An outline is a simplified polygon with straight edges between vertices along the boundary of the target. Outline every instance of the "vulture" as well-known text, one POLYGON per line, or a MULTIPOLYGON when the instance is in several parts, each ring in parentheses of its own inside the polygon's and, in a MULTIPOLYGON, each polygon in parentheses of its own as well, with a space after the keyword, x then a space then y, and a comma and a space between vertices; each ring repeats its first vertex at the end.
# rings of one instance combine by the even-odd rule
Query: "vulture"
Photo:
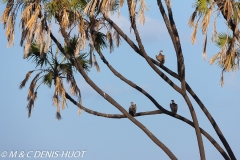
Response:
POLYGON ((136 113, 136 109, 137 109, 136 103, 135 105, 132 101, 131 103, 131 106, 129 108, 129 115, 130 113, 133 117, 136 113))
POLYGON ((163 65, 165 62, 165 55, 162 54, 162 52, 164 51, 160 50, 159 55, 156 55, 156 58, 160 63, 161 64, 163 65))
POLYGON ((172 102, 171 104, 170 102, 170 107, 172 112, 175 114, 177 113, 178 105, 173 101, 175 100, 171 100, 172 102))

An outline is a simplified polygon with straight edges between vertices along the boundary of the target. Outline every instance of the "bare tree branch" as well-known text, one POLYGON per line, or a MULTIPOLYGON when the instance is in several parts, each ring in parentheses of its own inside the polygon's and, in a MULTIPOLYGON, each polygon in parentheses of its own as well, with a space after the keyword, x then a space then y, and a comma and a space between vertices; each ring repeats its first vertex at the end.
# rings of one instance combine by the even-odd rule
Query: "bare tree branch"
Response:
MULTIPOLYGON (((127 118, 125 115, 119 114, 108 114, 95 111, 88 109, 81 105, 73 99, 70 95, 66 93, 66 98, 68 99, 75 105, 81 109, 82 109, 86 112, 90 114, 107 118, 112 118, 116 119, 127 118)), ((206 131, 201 128, 200 129, 202 134, 210 141, 226 160, 230 160, 230 159, 226 153, 221 147, 206 131)), ((194 128, 194 123, 189 120, 188 119, 177 114, 172 114, 174 113, 168 112, 171 113, 167 115, 169 115, 184 122, 188 124, 194 128)), ((136 113, 134 117, 149 115, 162 114, 164 113, 160 110, 154 110, 156 111, 152 111, 142 112, 136 113)))
MULTIPOLYGON (((89 109, 84 107, 84 106, 81 105, 73 99, 70 95, 66 93, 66 98, 68 99, 75 105, 81 109, 82 109, 86 112, 90 114, 103 117, 108 118, 112 118, 116 119, 127 118, 124 114, 108 114, 95 111, 89 109)), ((156 111, 149 111, 143 112, 139 112, 134 115, 134 117, 149 115, 161 114, 163 112, 159 110, 154 110, 156 111)))
MULTIPOLYGON (((186 88, 187 90, 195 100, 203 111, 209 120, 216 132, 218 136, 222 142, 228 153, 231 158, 232 159, 236 159, 233 152, 232 151, 227 141, 223 135, 220 129, 215 121, 204 105, 201 101, 186 82, 186 88)), ((169 21, 167 17, 161 2, 162 1, 158 0, 158 3, 160 10, 161 13, 165 22, 166 26, 168 30, 173 42, 174 42, 174 38, 173 34, 170 34, 172 32, 173 32, 169 21)), ((232 20, 229 20, 228 23, 231 28, 233 31, 233 33, 236 29, 236 26, 232 20)), ((224 10, 221 10, 224 17, 227 21, 227 17, 223 11, 224 10)), ((168 7, 169 10, 170 8, 170 16, 168 17, 172 17, 171 14, 172 16, 171 8, 168 7)), ((220 6, 219 1, 215 0, 217 3, 220 8, 220 6)), ((178 44, 174 43, 174 47, 175 46, 178 44)), ((239 37, 238 35, 237 37, 239 37)))
MULTIPOLYGON (((202 102, 190 87, 186 81, 186 89, 189 93, 194 99, 198 104, 205 114, 209 120, 223 144, 226 149, 231 157, 232 160, 235 157, 227 141, 221 131, 214 119, 208 111, 207 109, 202 102)), ((142 54, 138 48, 134 43, 119 27, 109 18, 104 15, 103 15, 105 19, 121 36, 134 50, 137 53, 144 58, 142 54)), ((151 61, 156 65, 161 68, 170 75, 179 80, 180 80, 179 76, 174 72, 165 66, 160 64, 160 63, 155 60, 151 58, 151 61)))
POLYGON ((203 142, 200 132, 200 130, 196 114, 190 100, 187 95, 186 92, 185 72, 184 59, 182 53, 182 51, 179 37, 173 17, 170 1, 170 0, 165 1, 168 10, 169 20, 167 17, 163 6, 161 0, 157 0, 160 12, 164 20, 170 36, 171 36, 176 52, 177 57, 178 71, 180 78, 181 83, 184 94, 182 94, 185 100, 188 105, 193 121, 195 125, 196 134, 198 143, 199 150, 201 159, 204 160, 206 159, 205 154, 203 142))
POLYGON ((231 159, 236 160, 235 155, 234 155, 230 146, 224 136, 219 127, 214 119, 211 115, 210 113, 202 102, 191 88, 186 82, 186 86, 187 90, 194 99, 198 104, 199 106, 202 110, 212 125, 216 133, 220 139, 228 153, 231 159))
MULTIPOLYGON (((116 30, 114 31, 117 31, 120 36, 121 34, 121 36, 133 49, 133 50, 144 58, 143 54, 141 53, 139 49, 134 43, 120 28, 109 18, 104 15, 103 15, 105 20, 116 30)), ((179 78, 178 74, 177 74, 155 60, 149 57, 153 63, 161 68, 166 72, 177 79, 179 79, 179 78)), ((165 81, 169 81, 167 80, 170 78, 166 77, 165 81)))
MULTIPOLYGON (((181 93, 184 92, 176 85, 162 72, 152 63, 149 57, 145 51, 144 47, 141 41, 141 39, 138 32, 135 21, 135 17, 133 17, 130 15, 131 23, 131 27, 133 28, 135 34, 136 40, 138 43, 138 44, 140 51, 147 62, 157 74, 161 77, 170 85, 178 92, 181 93)), ((128 0, 128 2, 129 14, 130 14, 131 6, 131 0, 128 0)))
MULTIPOLYGON (((173 15, 171 7, 171 2, 170 0, 166 0, 165 2, 168 10, 169 20, 169 21, 166 21, 166 16, 162 16, 165 17, 165 24, 166 22, 169 23, 170 21, 170 26, 169 24, 166 24, 166 27, 171 27, 171 31, 173 32, 169 32, 169 34, 173 34, 171 36, 173 42, 176 46, 175 50, 176 50, 177 63, 178 67, 178 74, 179 74, 182 87, 182 88, 186 93, 185 78, 185 71, 184 58, 182 52, 180 41, 180 37, 179 37, 178 33, 173 17, 173 15)), ((161 9, 163 7, 160 0, 158 0, 158 4, 161 9)), ((165 14, 164 7, 163 9, 163 10, 165 14)))
MULTIPOLYGON (((156 144, 172 159, 177 160, 177 159, 173 153, 160 141, 142 124, 133 117, 120 105, 112 98, 106 93, 101 90, 87 75, 84 71, 81 65, 78 61, 71 59, 69 55, 66 53, 65 52, 61 45, 53 35, 52 32, 50 36, 55 43, 59 49, 65 56, 66 58, 70 60, 73 65, 75 66, 78 71, 83 77, 88 84, 97 92, 103 97, 110 103, 116 107, 118 109, 129 119, 136 125, 146 133, 152 141, 156 144)), ((62 31, 63 38, 64 36, 65 41, 67 40, 66 36, 68 36, 63 32, 62 31)), ((67 42, 66 42, 67 44, 69 43, 67 42)))
MULTIPOLYGON (((171 116, 174 115, 170 112, 165 110, 161 105, 157 103, 153 97, 150 97, 152 96, 148 94, 145 90, 138 86, 134 83, 132 81, 128 80, 113 68, 105 58, 101 52, 102 51, 97 51, 103 61, 116 76, 132 87, 136 89, 150 99, 155 105, 155 106, 161 110, 160 113, 164 113, 171 116)), ((226 160, 226 158, 229 159, 228 155, 224 152, 223 153, 223 149, 217 144, 217 146, 215 146, 218 150, 223 156, 226 160)), ((191 125, 185 118, 177 118, 179 119, 186 122, 194 127, 193 123, 191 121, 191 125)), ((209 137, 208 140, 212 142, 212 139, 211 141, 209 137)), ((211 144, 213 144, 213 145, 217 142, 215 142, 211 144)), ((176 118, 175 116, 172 117, 176 118)))
POLYGON ((170 112, 168 111, 161 106, 153 97, 142 88, 131 81, 127 79, 118 72, 111 66, 102 53, 102 52, 95 47, 96 50, 102 60, 115 75, 116 76, 123 81, 143 94, 151 100, 156 107, 160 110, 164 112, 170 112))
MULTIPOLYGON (((221 131, 214 119, 208 111, 207 109, 202 102, 190 87, 186 81, 186 89, 189 93, 194 99, 198 104, 205 114, 209 120, 216 132, 218 136, 222 142, 228 152, 230 156, 232 152, 231 160, 232 159, 235 157, 227 141, 221 131)), ((119 27, 109 18, 104 15, 103 15, 105 19, 121 36, 133 49, 134 51, 144 58, 142 54, 138 48, 134 43, 119 27)), ((156 65, 161 68, 170 75, 179 80, 180 80, 179 76, 174 72, 165 66, 160 64, 160 63, 155 60, 151 58, 151 61, 156 65)), ((166 14, 165 15, 166 17, 166 14)))

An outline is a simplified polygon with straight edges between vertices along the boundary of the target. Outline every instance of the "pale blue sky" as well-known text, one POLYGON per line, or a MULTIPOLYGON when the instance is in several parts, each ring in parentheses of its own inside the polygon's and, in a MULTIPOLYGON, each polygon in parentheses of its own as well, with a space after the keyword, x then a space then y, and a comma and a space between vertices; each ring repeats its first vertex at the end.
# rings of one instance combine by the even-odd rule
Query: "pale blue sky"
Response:
MULTIPOLYGON (((130 159, 134 160, 157 159, 169 159, 165 153, 147 137, 145 133, 127 119, 110 119, 94 116, 84 112, 78 117, 77 107, 68 102, 68 107, 61 113, 63 118, 60 122, 55 119, 55 108, 52 103, 53 88, 41 87, 38 92, 38 98, 32 113, 31 118, 27 118, 26 100, 29 83, 24 89, 19 90, 19 85, 27 72, 36 66, 23 59, 23 49, 19 45, 20 30, 16 24, 15 46, 8 48, 4 29, 0 29, 1 50, 0 67, 1 79, 0 87, 1 91, 0 100, 1 104, 0 111, 0 154, 4 151, 37 151, 42 150, 57 151, 55 150, 66 151, 87 150, 83 159, 90 160, 117 160, 130 159)), ((240 159, 240 143, 239 114, 240 110, 238 97, 240 91, 239 72, 233 77, 234 73, 226 74, 224 87, 219 86, 221 71, 216 65, 211 66, 203 60, 202 55, 203 37, 199 34, 195 45, 191 45, 190 38, 192 30, 186 25, 193 10, 192 5, 193 1, 183 1, 179 2, 175 0, 172 4, 175 21, 180 35, 186 66, 186 80, 208 109, 218 124, 233 150, 236 157, 240 159)), ((183 98, 151 70, 146 61, 137 54, 122 40, 121 48, 115 48, 114 53, 110 53, 106 50, 104 54, 113 67, 128 79, 143 87, 165 108, 169 109, 170 100, 174 99, 179 107, 179 114, 191 119, 187 106, 183 98)), ((199 159, 198 147, 194 129, 187 124, 165 115, 156 115, 152 116, 136 117, 141 122, 167 146, 180 159, 188 160, 199 159)), ((174 50, 155 1, 151 1, 146 21, 146 25, 139 29, 147 52, 153 59, 161 48, 166 56, 165 65, 176 72, 176 60, 174 50)), ((98 74, 93 67, 88 75, 97 85, 128 110, 131 100, 136 103, 139 111, 148 111, 157 109, 147 98, 115 77, 97 56, 101 70, 98 74)), ((77 75, 77 82, 81 90, 83 101, 83 105, 91 109, 107 113, 121 113, 100 96, 85 82, 81 76, 77 75)), ((197 113, 200 125, 221 144, 210 124, 205 116, 193 100, 192 101, 197 113)), ((207 140, 203 137, 207 160, 224 159, 207 140)), ((122 8, 122 18, 113 17, 125 32, 129 34, 128 18, 122 8)), ((208 60, 213 54, 218 52, 218 48, 208 42, 208 60)), ((217 28, 224 30, 226 24, 219 22, 217 28)), ((0 8, 1 14, 5 6, 1 4, 0 8)), ((134 38, 132 32, 130 37, 134 38)))

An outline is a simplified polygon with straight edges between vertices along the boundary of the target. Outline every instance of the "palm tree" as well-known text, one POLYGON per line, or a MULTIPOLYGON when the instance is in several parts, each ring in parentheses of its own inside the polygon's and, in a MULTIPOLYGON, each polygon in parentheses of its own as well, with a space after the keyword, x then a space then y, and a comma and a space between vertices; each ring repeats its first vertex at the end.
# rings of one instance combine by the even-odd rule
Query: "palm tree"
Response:
MULTIPOLYGON (((109 31, 105 34, 101 32, 100 24, 104 26, 101 18, 96 18, 98 13, 96 8, 92 10, 90 15, 84 14, 83 10, 89 1, 85 0, 76 1, 74 0, 56 0, 52 1, 40 0, 35 1, 27 0, 29 1, 21 0, 17 1, 9 0, 3 0, 6 4, 6 8, 2 16, 2 21, 6 30, 6 35, 8 38, 8 46, 12 46, 14 39, 14 32, 15 22, 19 7, 21 10, 21 20, 20 25, 22 28, 21 46, 24 46, 24 58, 32 59, 35 64, 37 69, 28 72, 25 79, 21 83, 20 88, 22 88, 33 72, 38 72, 32 81, 29 88, 28 99, 29 102, 27 107, 29 111, 29 117, 30 117, 32 108, 37 95, 37 90, 43 83, 51 87, 53 81, 56 89, 53 98, 55 107, 57 105, 57 119, 61 118, 60 113, 59 98, 62 97, 62 109, 64 109, 66 104, 65 90, 62 82, 64 78, 65 80, 70 83, 70 90, 72 94, 77 95, 81 99, 80 91, 75 81, 73 74, 75 70, 71 61, 67 59, 62 55, 62 59, 60 62, 61 55, 53 54, 52 47, 50 44, 51 28, 50 26, 52 17, 60 24, 62 34, 67 33, 67 38, 71 36, 71 31, 78 26, 79 36, 75 35, 68 40, 70 44, 65 44, 64 49, 71 57, 71 60, 77 59, 81 63, 84 70, 88 72, 93 63, 99 73, 101 71, 94 53, 94 48, 101 49, 108 47, 107 41, 110 43, 109 47, 112 52, 113 48, 113 42, 112 33, 109 31), (89 53, 83 53, 79 54, 80 50, 84 50, 88 42, 90 48, 89 53), (36 83, 40 81, 42 82, 36 87, 36 83), (85 59, 89 56, 89 60, 85 59), (92 14, 96 14, 93 17, 92 14)), ((120 37, 115 33, 116 36, 117 46, 119 45, 120 37)), ((109 11, 114 11, 117 7, 110 7, 109 11)))
POLYGON ((204 58, 206 61, 207 33, 212 15, 215 14, 211 41, 216 43, 215 44, 222 50, 217 53, 208 61, 212 64, 217 60, 217 64, 222 68, 221 84, 223 84, 223 73, 227 71, 235 70, 238 65, 239 61, 239 46, 238 29, 236 26, 238 26, 239 22, 240 2, 230 1, 203 0, 197 0, 194 4, 195 10, 191 16, 189 22, 189 26, 194 28, 192 35, 192 43, 195 43, 198 26, 201 19, 201 24, 202 34, 205 34, 203 53, 204 58), (222 13, 224 17, 227 21, 228 29, 227 33, 218 33, 216 27, 217 19, 220 13, 222 13), (233 33, 230 33, 229 29, 231 29, 233 33), (196 24, 195 22, 196 19, 196 24))
MULTIPOLYGON (((34 105, 34 101, 36 100, 37 96, 37 92, 38 88, 42 85, 47 85, 50 89, 53 83, 54 84, 55 90, 53 96, 54 105, 57 107, 57 111, 56 116, 58 120, 61 119, 60 108, 60 99, 61 103, 62 109, 64 109, 66 105, 66 97, 65 93, 66 93, 65 87, 63 83, 64 79, 65 81, 70 84, 70 93, 78 97, 81 105, 81 93, 79 88, 76 82, 74 77, 74 73, 75 69, 71 62, 63 56, 61 51, 59 55, 57 50, 55 54, 53 52, 53 46, 51 46, 47 53, 40 54, 40 47, 37 43, 32 43, 28 54, 27 55, 26 59, 31 60, 36 64, 36 69, 32 70, 27 73, 25 78, 20 85, 20 89, 23 88, 33 72, 37 72, 30 84, 27 99, 29 102, 27 106, 28 110, 28 117, 30 117, 32 109, 34 105)), ((90 68, 89 61, 85 59, 87 58, 88 54, 80 52, 75 60, 78 60, 86 72, 90 72, 90 68)), ((76 48, 77 36, 73 36, 75 37, 70 38, 71 47, 76 48)), ((66 52, 68 52, 71 56, 75 55, 69 51, 69 47, 65 46, 64 48, 66 52)))

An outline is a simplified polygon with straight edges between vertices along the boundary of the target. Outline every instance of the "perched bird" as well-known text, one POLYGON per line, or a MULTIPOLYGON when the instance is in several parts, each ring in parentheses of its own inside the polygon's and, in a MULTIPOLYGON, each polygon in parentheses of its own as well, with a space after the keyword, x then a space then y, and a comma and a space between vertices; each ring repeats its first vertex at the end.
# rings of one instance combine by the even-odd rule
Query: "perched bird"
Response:
POLYGON ((175 100, 171 100, 172 102, 171 104, 170 102, 170 107, 173 113, 176 114, 177 113, 178 105, 173 101, 175 100))
POLYGON ((159 64, 164 64, 165 62, 165 55, 162 54, 162 52, 164 51, 160 50, 159 55, 156 55, 156 59, 161 63, 159 64))
POLYGON ((136 113, 136 109, 137 109, 136 103, 135 105, 132 101, 131 103, 131 106, 129 108, 129 115, 130 113, 133 117, 136 113))

